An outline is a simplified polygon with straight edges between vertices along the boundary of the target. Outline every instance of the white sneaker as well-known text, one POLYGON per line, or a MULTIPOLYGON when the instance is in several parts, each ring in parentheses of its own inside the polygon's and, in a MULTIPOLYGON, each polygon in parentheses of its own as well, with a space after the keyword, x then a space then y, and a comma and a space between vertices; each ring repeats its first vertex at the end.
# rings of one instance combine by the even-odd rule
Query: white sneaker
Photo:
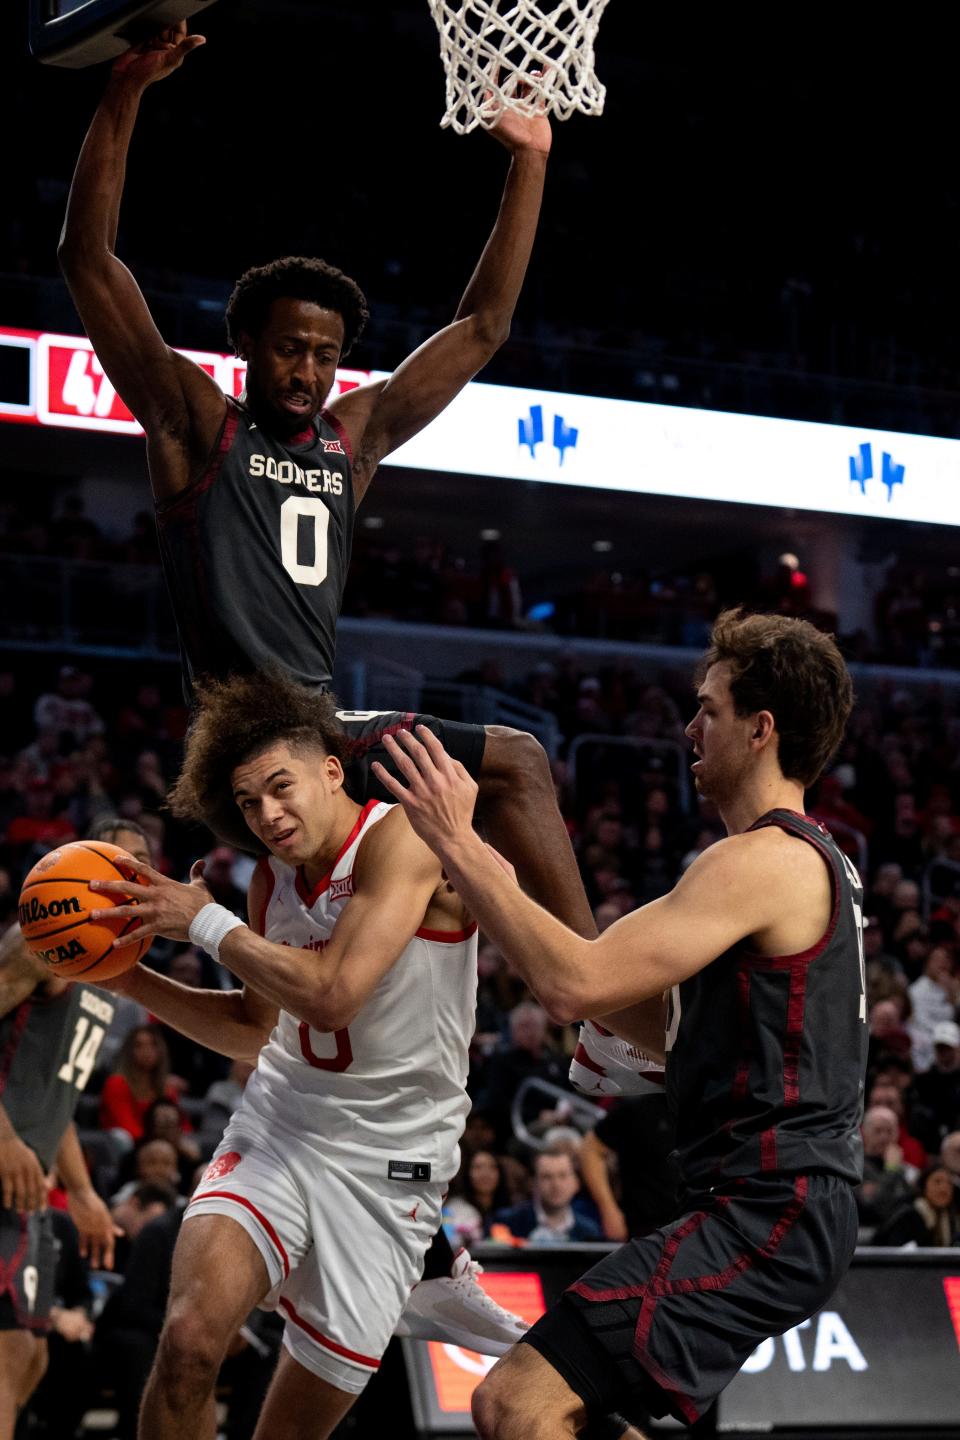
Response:
POLYGON ((519 1340, 528 1328, 527 1322, 500 1306, 486 1294, 476 1279, 483 1270, 464 1248, 457 1252, 450 1276, 421 1281, 414 1288, 395 1330, 396 1335, 457 1345, 485 1355, 500 1356, 519 1340))
POLYGON ((579 1091, 588 1096, 620 1096, 650 1093, 654 1086, 663 1086, 665 1067, 628 1042, 619 1038, 595 1022, 587 1020, 582 1023, 578 1042, 569 1071, 570 1082, 579 1091))

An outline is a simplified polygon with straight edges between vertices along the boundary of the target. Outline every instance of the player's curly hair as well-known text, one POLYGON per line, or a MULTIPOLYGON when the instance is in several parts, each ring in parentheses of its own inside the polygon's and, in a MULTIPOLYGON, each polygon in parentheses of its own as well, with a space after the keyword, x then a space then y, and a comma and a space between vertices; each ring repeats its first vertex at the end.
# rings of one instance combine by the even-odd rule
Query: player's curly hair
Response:
POLYGON ((731 667, 730 688, 736 714, 743 717, 766 709, 773 714, 778 738, 778 758, 783 777, 800 781, 806 789, 821 775, 839 745, 853 705, 853 686, 847 667, 833 637, 806 621, 774 614, 749 614, 737 609, 722 612, 713 626, 710 646, 696 668, 696 682, 699 686, 712 664, 726 661, 731 667))
POLYGON ((239 353, 239 335, 244 332, 255 336, 264 325, 271 302, 281 297, 307 301, 340 314, 344 324, 344 340, 340 358, 347 355, 363 331, 369 317, 366 299, 356 282, 335 267, 320 259, 288 256, 247 270, 236 283, 227 305, 225 315, 228 341, 235 353, 239 353))
POLYGON ((179 775, 168 796, 169 808, 178 819, 207 826, 213 833, 239 848, 263 853, 263 848, 246 825, 234 800, 231 778, 234 770, 275 743, 286 742, 294 751, 312 750, 344 760, 347 747, 346 736, 336 716, 336 699, 331 695, 309 690, 279 671, 268 671, 197 684, 198 710, 186 741, 184 761, 179 775))

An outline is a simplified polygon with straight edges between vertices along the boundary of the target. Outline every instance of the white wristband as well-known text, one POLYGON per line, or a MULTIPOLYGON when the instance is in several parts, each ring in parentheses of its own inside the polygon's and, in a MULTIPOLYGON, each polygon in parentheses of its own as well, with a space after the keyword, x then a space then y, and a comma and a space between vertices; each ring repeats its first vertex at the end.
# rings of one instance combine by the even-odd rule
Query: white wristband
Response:
POLYGON ((219 962, 219 947, 226 935, 245 922, 221 905, 212 902, 205 905, 194 918, 189 927, 188 933, 191 943, 204 950, 219 962))

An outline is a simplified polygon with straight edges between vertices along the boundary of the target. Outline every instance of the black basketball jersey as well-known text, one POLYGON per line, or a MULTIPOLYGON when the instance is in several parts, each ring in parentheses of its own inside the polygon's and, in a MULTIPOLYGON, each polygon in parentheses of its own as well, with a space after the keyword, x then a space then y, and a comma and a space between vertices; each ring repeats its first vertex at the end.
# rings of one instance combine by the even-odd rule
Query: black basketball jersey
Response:
POLYGON ((101 1045, 114 1016, 115 1006, 110 997, 81 983, 72 983, 59 995, 47 997, 41 988, 0 1021, 0 1098, 17 1136, 34 1150, 45 1170, 52 1164, 66 1128, 73 1117, 78 1095, 85 1087, 96 1065, 101 1045))
POLYGON ((347 435, 331 415, 324 411, 305 434, 284 442, 264 432, 242 405, 228 398, 226 419, 218 446, 202 478, 179 495, 156 506, 161 553, 179 633, 186 688, 204 675, 216 678, 277 666, 305 685, 326 689, 331 682, 335 650, 335 632, 351 555, 354 515, 351 460, 347 435))
POLYGON ((828 1172, 858 1184, 862 1178, 861 1121, 868 1040, 862 936, 863 890, 855 869, 823 827, 804 815, 777 809, 759 818, 750 829, 776 826, 817 848, 830 870, 834 909, 822 940, 805 952, 781 957, 761 956, 738 944, 672 991, 666 1084, 677 1127, 678 1156, 686 1179, 693 1187, 713 1186, 727 1177, 828 1172))

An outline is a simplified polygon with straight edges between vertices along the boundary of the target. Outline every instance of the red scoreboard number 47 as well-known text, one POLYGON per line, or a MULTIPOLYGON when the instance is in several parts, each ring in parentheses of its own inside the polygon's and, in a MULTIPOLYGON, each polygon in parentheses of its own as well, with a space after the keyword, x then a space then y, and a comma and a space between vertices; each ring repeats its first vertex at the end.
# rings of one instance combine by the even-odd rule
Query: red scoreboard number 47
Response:
MULTIPOLYGON (((42 424, 92 430, 134 434, 141 433, 141 428, 117 393, 104 371, 89 341, 83 338, 42 333, 37 342, 37 379, 36 418, 42 424)), ((217 353, 182 350, 182 354, 208 373, 226 394, 235 398, 242 393, 246 372, 246 363, 235 356, 217 353)), ((332 397, 367 381, 368 372, 339 370, 332 397)))

